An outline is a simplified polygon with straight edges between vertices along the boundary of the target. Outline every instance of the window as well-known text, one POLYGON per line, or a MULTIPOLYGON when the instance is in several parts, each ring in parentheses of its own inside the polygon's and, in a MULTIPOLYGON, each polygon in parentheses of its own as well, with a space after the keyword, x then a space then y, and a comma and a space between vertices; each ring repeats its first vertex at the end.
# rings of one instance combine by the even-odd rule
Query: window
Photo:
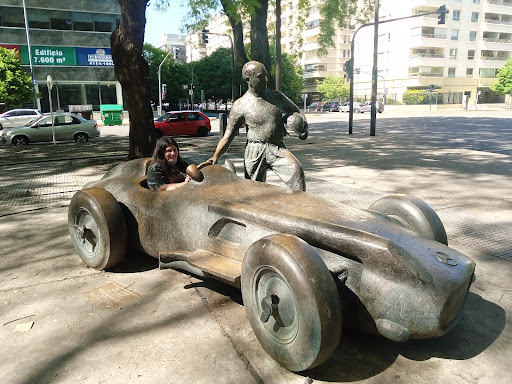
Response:
POLYGON ((473 3, 476 4, 480 4, 480 0, 473 0, 473 3))
POLYGON ((470 60, 474 60, 475 56, 475 50, 468 50, 468 55, 467 59, 470 60))
POLYGON ((455 10, 453 11, 452 20, 455 21, 460 21, 460 10, 455 10))
POLYGON ((43 29, 50 29, 50 19, 48 10, 38 9, 29 9, 27 13, 28 22, 30 28, 43 29))
POLYGON ((471 22, 478 22, 479 14, 478 12, 472 12, 471 18, 471 22))
POLYGON ((188 113, 187 115, 188 121, 193 121, 204 120, 204 119, 200 114, 194 113, 188 113))
POLYGON ((113 32, 115 28, 115 21, 114 16, 105 14, 95 14, 94 17, 94 30, 100 32, 113 32))
POLYGON ((92 14, 85 13, 79 12, 73 12, 72 16, 73 30, 80 31, 94 31, 93 19, 92 14))
POLYGON ((477 33, 476 31, 470 31, 469 37, 469 41, 476 41, 477 33))
POLYGON ((457 68, 453 67, 450 67, 452 68, 448 68, 448 77, 455 77, 455 69, 457 68))
POLYGON ((466 71, 466 77, 468 78, 472 78, 473 76, 473 68, 467 68, 466 71))
POLYGON ((50 11, 50 19, 51 27, 52 29, 61 30, 71 30, 72 26, 71 15, 71 13, 66 11, 50 11))
POLYGON ((316 28, 320 26, 320 20, 313 20, 315 21, 306 22, 305 26, 307 30, 308 29, 311 29, 316 28))
POLYGON ((185 121, 185 114, 183 113, 178 113, 176 114, 172 114, 167 121, 170 122, 176 122, 185 121))
POLYGON ((481 68, 480 71, 480 77, 485 78, 492 78, 496 77, 496 73, 497 69, 491 68, 481 68))
POLYGON ((452 30, 451 33, 451 40, 458 40, 458 30, 452 30))
POLYGON ((0 7, 0 25, 7 27, 25 27, 25 24, 23 10, 22 8, 6 7, 0 7))
POLYGON ((457 49, 450 49, 450 59, 456 59, 457 53, 457 49))

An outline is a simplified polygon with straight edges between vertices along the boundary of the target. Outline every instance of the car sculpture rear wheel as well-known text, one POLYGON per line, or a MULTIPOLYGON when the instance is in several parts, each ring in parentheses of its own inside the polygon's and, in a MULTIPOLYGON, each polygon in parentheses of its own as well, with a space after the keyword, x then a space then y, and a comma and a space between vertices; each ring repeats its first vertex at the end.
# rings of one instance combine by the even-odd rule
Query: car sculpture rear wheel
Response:
POLYGON ((315 250, 303 240, 293 235, 278 234, 265 237, 252 244, 246 252, 242 265, 241 287, 245 308, 254 333, 263 347, 270 356, 286 369, 293 371, 302 371, 316 366, 327 360, 334 352, 340 341, 342 325, 342 316, 340 298, 334 281, 328 269, 315 250))
POLYGON ((362 111, 358 108, 354 110, 355 113, 359 113, 362 111))
POLYGON ((76 133, 74 137, 75 142, 84 143, 88 141, 88 135, 84 133, 76 133))
POLYGON ((124 257, 126 253, 127 233, 126 225, 121 207, 114 197, 106 190, 99 188, 92 188, 79 191, 72 197, 68 213, 68 225, 73 244, 82 261, 88 266, 97 270, 110 269, 119 263, 124 257))
POLYGON ((444 226, 436 213, 427 203, 420 199, 409 195, 390 195, 382 198, 374 202, 369 208, 370 209, 386 215, 393 221, 398 223, 405 227, 410 229, 425 237, 439 242, 443 244, 448 245, 447 235, 444 226))

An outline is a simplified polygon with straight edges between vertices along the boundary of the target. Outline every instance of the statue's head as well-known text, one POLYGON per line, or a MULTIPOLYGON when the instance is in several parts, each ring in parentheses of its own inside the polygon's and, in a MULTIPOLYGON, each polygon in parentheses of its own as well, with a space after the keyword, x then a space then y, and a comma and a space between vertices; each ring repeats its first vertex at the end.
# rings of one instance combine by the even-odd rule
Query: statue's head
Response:
POLYGON ((242 70, 242 74, 243 78, 248 82, 249 88, 253 90, 256 94, 260 94, 266 89, 267 85, 267 71, 262 63, 255 61, 249 61, 243 66, 242 70))

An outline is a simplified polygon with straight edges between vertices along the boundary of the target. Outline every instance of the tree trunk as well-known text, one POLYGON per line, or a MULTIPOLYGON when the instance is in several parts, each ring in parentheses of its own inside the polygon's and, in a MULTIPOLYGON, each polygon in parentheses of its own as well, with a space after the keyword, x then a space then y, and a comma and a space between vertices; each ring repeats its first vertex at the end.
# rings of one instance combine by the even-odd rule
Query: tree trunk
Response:
POLYGON ((250 33, 251 47, 251 58, 262 63, 268 71, 268 84, 269 88, 274 88, 274 81, 272 80, 271 69, 272 71, 271 63, 267 24, 268 4, 268 0, 258 0, 261 6, 255 9, 254 13, 251 17, 251 29, 250 33))
POLYGON ((123 94, 126 99, 130 119, 128 159, 132 159, 151 156, 155 145, 155 137, 153 115, 150 102, 148 77, 149 67, 142 54, 145 26, 146 21, 145 17, 146 7, 149 0, 118 0, 121 8, 121 19, 120 24, 111 35, 111 48, 115 74, 123 89, 123 94))
POLYGON ((240 16, 236 13, 231 15, 230 10, 237 10, 233 5, 231 0, 220 0, 221 3, 232 28, 233 34, 234 57, 235 61, 235 99, 240 97, 241 72, 243 66, 248 60, 245 50, 243 34, 243 24, 240 19, 240 16))

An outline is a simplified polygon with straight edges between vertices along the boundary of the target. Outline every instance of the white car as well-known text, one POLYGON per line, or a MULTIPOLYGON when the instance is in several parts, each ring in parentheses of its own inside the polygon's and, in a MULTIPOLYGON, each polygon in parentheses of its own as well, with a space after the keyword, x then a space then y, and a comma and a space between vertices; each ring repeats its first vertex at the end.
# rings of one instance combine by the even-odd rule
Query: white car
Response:
POLYGON ((14 109, 1 114, 0 115, 0 130, 13 127, 22 126, 27 124, 32 121, 38 120, 39 118, 43 116, 38 110, 34 109, 14 109))
MULTIPOLYGON (((349 112, 350 110, 350 102, 346 102, 340 105, 340 112, 349 112)), ((354 106, 356 105, 354 102, 354 106)))

